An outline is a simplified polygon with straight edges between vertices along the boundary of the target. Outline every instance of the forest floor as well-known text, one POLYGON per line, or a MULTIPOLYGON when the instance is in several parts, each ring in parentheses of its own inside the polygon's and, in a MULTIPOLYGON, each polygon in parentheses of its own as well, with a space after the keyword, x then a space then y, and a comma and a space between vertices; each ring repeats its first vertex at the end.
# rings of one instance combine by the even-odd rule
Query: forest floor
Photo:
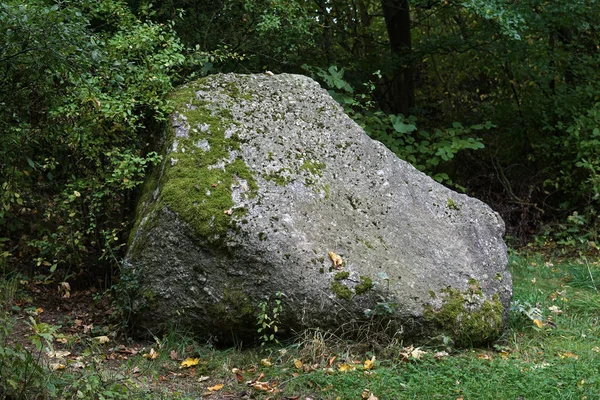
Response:
POLYGON ((65 398, 110 399, 406 399, 595 399, 600 398, 600 294, 597 289, 600 279, 600 266, 596 258, 555 258, 539 254, 511 252, 509 266, 514 276, 514 294, 510 325, 500 340, 485 348, 456 349, 449 343, 417 347, 397 340, 365 335, 361 341, 346 341, 323 331, 305 332, 291 342, 261 347, 219 349, 207 343, 198 343, 183 333, 174 332, 149 342, 123 338, 111 324, 113 311, 107 295, 93 291, 71 292, 54 284, 22 280, 2 283, 0 297, 5 311, 5 327, 0 329, 0 398, 21 399, 65 398))

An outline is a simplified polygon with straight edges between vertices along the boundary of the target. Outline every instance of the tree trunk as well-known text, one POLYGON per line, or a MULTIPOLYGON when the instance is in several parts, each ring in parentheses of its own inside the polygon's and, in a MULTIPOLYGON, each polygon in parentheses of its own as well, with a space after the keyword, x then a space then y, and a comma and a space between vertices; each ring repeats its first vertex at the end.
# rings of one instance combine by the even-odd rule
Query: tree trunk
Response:
POLYGON ((401 113, 407 116, 414 105, 414 73, 411 38, 410 13, 408 0, 381 0, 385 20, 393 58, 392 63, 393 67, 392 70, 390 87, 388 93, 389 110, 393 113, 401 113))

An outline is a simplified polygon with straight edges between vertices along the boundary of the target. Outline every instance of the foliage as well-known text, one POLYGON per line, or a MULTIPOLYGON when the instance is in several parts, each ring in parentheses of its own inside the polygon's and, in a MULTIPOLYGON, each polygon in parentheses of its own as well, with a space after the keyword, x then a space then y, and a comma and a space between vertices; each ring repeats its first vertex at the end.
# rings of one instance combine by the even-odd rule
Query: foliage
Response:
MULTIPOLYGON (((373 100, 373 94, 376 85, 371 81, 365 84, 362 92, 356 91, 344 78, 344 69, 332 66, 325 70, 315 67, 305 66, 305 69, 314 74, 324 82, 326 86, 330 88, 330 93, 344 108, 348 115, 363 127, 369 136, 381 142, 399 157, 409 162, 418 169, 428 174, 438 181, 451 185, 453 182, 449 175, 438 168, 444 163, 453 159, 458 152, 468 149, 474 150, 484 148, 482 141, 479 137, 473 137, 472 132, 492 128, 492 123, 473 125, 465 129, 460 122, 454 122, 451 127, 440 129, 436 128, 433 133, 417 129, 415 116, 406 117, 402 115, 387 114, 379 108, 373 100)), ((380 72, 375 72, 374 77, 381 77, 380 72)))
POLYGON ((279 340, 275 337, 279 329, 279 323, 280 325, 279 316, 283 310, 282 300, 283 292, 276 292, 275 305, 270 309, 271 305, 266 302, 259 303, 259 312, 257 316, 257 323, 258 327, 257 331, 260 335, 261 347, 272 343, 279 344, 279 340))
POLYGON ((0 65, 4 78, 0 84, 0 126, 3 132, 0 142, 0 203, 0 234, 6 257, 42 272, 54 272, 59 265, 63 275, 85 266, 93 274, 90 267, 103 257, 105 266, 113 262, 123 244, 122 236, 128 222, 127 214, 134 189, 142 182, 146 170, 159 162, 161 157, 148 149, 154 139, 148 130, 168 117, 171 107, 165 98, 179 69, 187 62, 183 46, 172 31, 172 25, 161 25, 135 15, 120 1, 65 1, 58 3, 43 0, 25 1, 10 0, 0 4, 0 65))

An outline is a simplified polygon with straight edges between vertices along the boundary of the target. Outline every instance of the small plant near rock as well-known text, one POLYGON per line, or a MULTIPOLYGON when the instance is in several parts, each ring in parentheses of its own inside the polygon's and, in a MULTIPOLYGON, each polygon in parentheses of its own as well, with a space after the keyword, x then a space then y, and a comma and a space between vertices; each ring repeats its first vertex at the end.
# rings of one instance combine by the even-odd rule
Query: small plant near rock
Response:
POLYGON ((276 293, 275 305, 271 310, 267 301, 259 303, 259 312, 257 318, 257 325, 260 327, 256 330, 260 334, 261 346, 265 346, 272 343, 279 344, 278 340, 275 336, 279 329, 278 326, 280 323, 279 316, 283 310, 281 299, 283 295, 282 291, 276 293))

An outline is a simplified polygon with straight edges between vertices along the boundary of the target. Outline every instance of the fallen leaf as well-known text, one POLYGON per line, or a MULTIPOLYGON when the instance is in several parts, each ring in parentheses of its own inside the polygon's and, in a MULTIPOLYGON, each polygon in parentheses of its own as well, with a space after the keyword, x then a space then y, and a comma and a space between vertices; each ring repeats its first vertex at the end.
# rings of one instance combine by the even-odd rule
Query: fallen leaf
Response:
POLYGON ((171 350, 170 355, 171 360, 176 360, 178 359, 178 355, 176 351, 175 350, 171 350))
POLYGON ((301 360, 297 359, 293 359, 295 360, 293 361, 296 369, 301 369, 303 368, 303 364, 301 360))
POLYGON ((599 353, 600 353, 600 347, 596 346, 592 348, 592 351, 599 353))
POLYGON ((218 391, 222 389, 224 386, 224 384, 219 384, 209 387, 208 388, 209 391, 212 392, 218 391))
POLYGON ((78 361, 70 365, 74 369, 81 369, 85 368, 85 364, 82 362, 78 361))
POLYGON ((236 372, 235 374, 236 376, 236 380, 237 378, 238 383, 242 383, 244 380, 243 376, 240 372, 236 372))
POLYGON ((265 391, 271 393, 276 391, 276 389, 272 387, 266 382, 260 382, 258 381, 254 383, 253 382, 252 387, 258 390, 265 391))
POLYGON ((552 306, 547 308, 549 309, 549 310, 554 313, 558 315, 562 314, 564 312, 561 310, 556 306, 552 306))
POLYGON ((269 360, 271 359, 261 359, 261 361, 260 361, 263 366, 267 367, 271 367, 273 365, 271 361, 269 360))
POLYGON ((378 400, 378 398, 372 393, 371 393, 367 400, 378 400))
POLYGON ((558 354, 561 359, 568 358, 572 358, 576 360, 580 357, 579 356, 571 352, 567 352, 563 353, 560 353, 558 354))
POLYGON ((65 365, 64 365, 60 363, 50 363, 49 366, 52 371, 62 370, 65 369, 65 365))
POLYGON ((233 212, 232 209, 227 209, 229 210, 224 210, 224 214, 231 215, 232 215, 233 212))
POLYGON ((533 322, 538 328, 542 328, 543 327, 543 323, 538 319, 534 319, 533 322))
POLYGON ((211 186, 214 188, 218 186, 218 184, 217 183, 213 183, 211 186))
POLYGON ((374 367, 375 357, 374 355, 369 361, 368 359, 364 361, 363 369, 366 370, 370 370, 374 367))
POLYGON ((190 368, 190 367, 198 365, 199 361, 199 358, 187 358, 181 363, 180 368, 190 368))
POLYGON ((35 313, 38 315, 44 312, 43 308, 40 307, 35 309, 35 313))
POLYGON ((143 357, 148 359, 152 359, 153 360, 159 357, 159 353, 157 352, 152 348, 151 348, 150 352, 146 354, 143 354, 143 357))
POLYGON ((54 358, 59 358, 61 359, 66 357, 70 355, 72 353, 68 351, 64 351, 56 350, 58 351, 49 352, 48 355, 49 357, 54 358))
POLYGON ((68 282, 60 282, 60 286, 58 288, 59 293, 63 293, 62 297, 65 298, 70 298, 70 294, 71 290, 70 285, 68 282))
POLYGON ((433 354, 433 357, 439 360, 442 358, 449 356, 449 354, 445 351, 440 351, 433 354))
POLYGON ((211 378, 208 376, 201 376, 196 380, 199 382, 201 382, 209 380, 211 378))
POLYGON ((422 355, 426 354, 426 352, 417 347, 410 353, 412 358, 417 359, 417 360, 421 358, 422 355))
POLYGON ((96 342, 100 344, 104 344, 110 342, 110 338, 107 336, 98 336, 93 338, 96 342))
POLYGON ((342 258, 338 255, 330 251, 328 254, 333 263, 333 266, 337 269, 338 269, 342 268, 343 262, 342 258))
POLYGON ((329 361, 329 365, 330 367, 332 366, 334 361, 335 361, 336 357, 337 356, 333 356, 329 361))
POLYGON ((140 373, 140 370, 138 366, 136 366, 130 371, 134 374, 136 374, 140 373))
POLYGON ((478 354, 478 359, 491 360, 492 360, 492 356, 491 358, 488 354, 482 353, 480 354, 478 354))
POLYGON ((342 372, 354 371, 356 369, 355 366, 345 363, 342 364, 338 366, 338 370, 342 372))

